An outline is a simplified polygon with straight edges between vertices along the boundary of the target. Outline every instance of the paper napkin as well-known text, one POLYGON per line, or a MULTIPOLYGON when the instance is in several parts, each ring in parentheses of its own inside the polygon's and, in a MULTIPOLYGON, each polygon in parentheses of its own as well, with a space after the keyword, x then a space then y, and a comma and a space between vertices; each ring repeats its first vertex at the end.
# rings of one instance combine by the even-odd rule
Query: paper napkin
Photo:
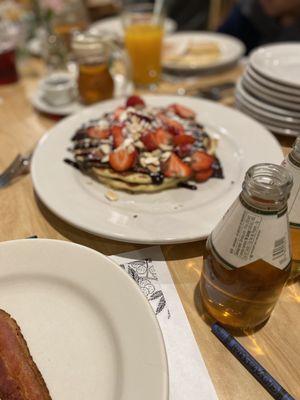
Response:
POLYGON ((166 348, 169 368, 169 380, 170 400, 217 400, 217 395, 190 326, 167 265, 159 246, 153 247, 114 256, 110 257, 121 266, 137 283, 151 305, 156 315, 161 328, 166 348))

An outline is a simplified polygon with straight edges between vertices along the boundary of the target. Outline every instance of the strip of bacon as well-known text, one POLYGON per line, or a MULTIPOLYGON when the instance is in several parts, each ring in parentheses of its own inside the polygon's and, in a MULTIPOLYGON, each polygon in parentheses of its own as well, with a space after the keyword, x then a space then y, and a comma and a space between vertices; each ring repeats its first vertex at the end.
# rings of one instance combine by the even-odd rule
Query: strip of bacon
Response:
POLYGON ((22 335, 21 331, 15 320, 9 314, 0 309, 0 400, 51 400, 49 392, 42 376, 31 356, 25 340, 22 335))

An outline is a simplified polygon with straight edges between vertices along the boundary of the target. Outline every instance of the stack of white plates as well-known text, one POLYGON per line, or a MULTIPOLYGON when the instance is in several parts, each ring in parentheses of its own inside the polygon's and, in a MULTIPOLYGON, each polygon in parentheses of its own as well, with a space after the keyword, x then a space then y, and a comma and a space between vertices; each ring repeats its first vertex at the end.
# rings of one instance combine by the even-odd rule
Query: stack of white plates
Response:
POLYGON ((259 48, 251 53, 248 66, 243 77, 237 85, 236 94, 236 104, 239 109, 264 124, 272 133, 296 136, 300 134, 300 44, 294 43, 285 43, 281 44, 270 45, 259 48))

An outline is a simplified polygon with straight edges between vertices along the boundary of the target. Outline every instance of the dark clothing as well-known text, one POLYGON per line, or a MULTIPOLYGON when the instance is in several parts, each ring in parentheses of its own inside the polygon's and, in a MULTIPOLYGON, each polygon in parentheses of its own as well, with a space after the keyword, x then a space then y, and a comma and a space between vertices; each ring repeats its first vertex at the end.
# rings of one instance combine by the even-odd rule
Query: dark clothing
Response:
MULTIPOLYGON (((209 6, 210 0, 165 0, 164 5, 167 12, 167 16, 173 19, 177 22, 178 26, 178 30, 196 30, 205 29, 207 25, 207 19, 209 10, 209 6)), ((145 2, 145 0, 123 0, 123 4, 128 4, 132 3, 145 2)), ((153 3, 155 0, 149 0, 147 1, 153 3)))
POLYGON ((248 52, 258 46, 268 43, 290 41, 300 41, 300 21, 297 21, 294 25, 287 27, 281 26, 278 20, 267 15, 264 12, 258 1, 250 0, 243 0, 233 8, 228 18, 219 28, 219 32, 227 33, 236 37, 243 41, 246 46, 248 52))
POLYGON ((166 0, 165 4, 168 12, 168 16, 176 21, 178 25, 178 30, 196 30, 205 29, 207 23, 207 19, 209 8, 209 0, 166 0))

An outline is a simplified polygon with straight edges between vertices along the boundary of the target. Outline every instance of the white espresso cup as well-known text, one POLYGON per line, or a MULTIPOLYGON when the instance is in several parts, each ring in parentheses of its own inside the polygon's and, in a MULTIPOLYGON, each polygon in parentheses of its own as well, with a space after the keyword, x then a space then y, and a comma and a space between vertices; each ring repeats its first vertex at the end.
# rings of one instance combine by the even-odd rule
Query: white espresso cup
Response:
POLYGON ((42 92, 43 97, 50 105, 55 106, 60 106, 65 105, 71 103, 75 99, 76 95, 76 82, 74 78, 70 74, 62 72, 56 72, 58 73, 53 73, 42 80, 40 85, 40 89, 42 92))

